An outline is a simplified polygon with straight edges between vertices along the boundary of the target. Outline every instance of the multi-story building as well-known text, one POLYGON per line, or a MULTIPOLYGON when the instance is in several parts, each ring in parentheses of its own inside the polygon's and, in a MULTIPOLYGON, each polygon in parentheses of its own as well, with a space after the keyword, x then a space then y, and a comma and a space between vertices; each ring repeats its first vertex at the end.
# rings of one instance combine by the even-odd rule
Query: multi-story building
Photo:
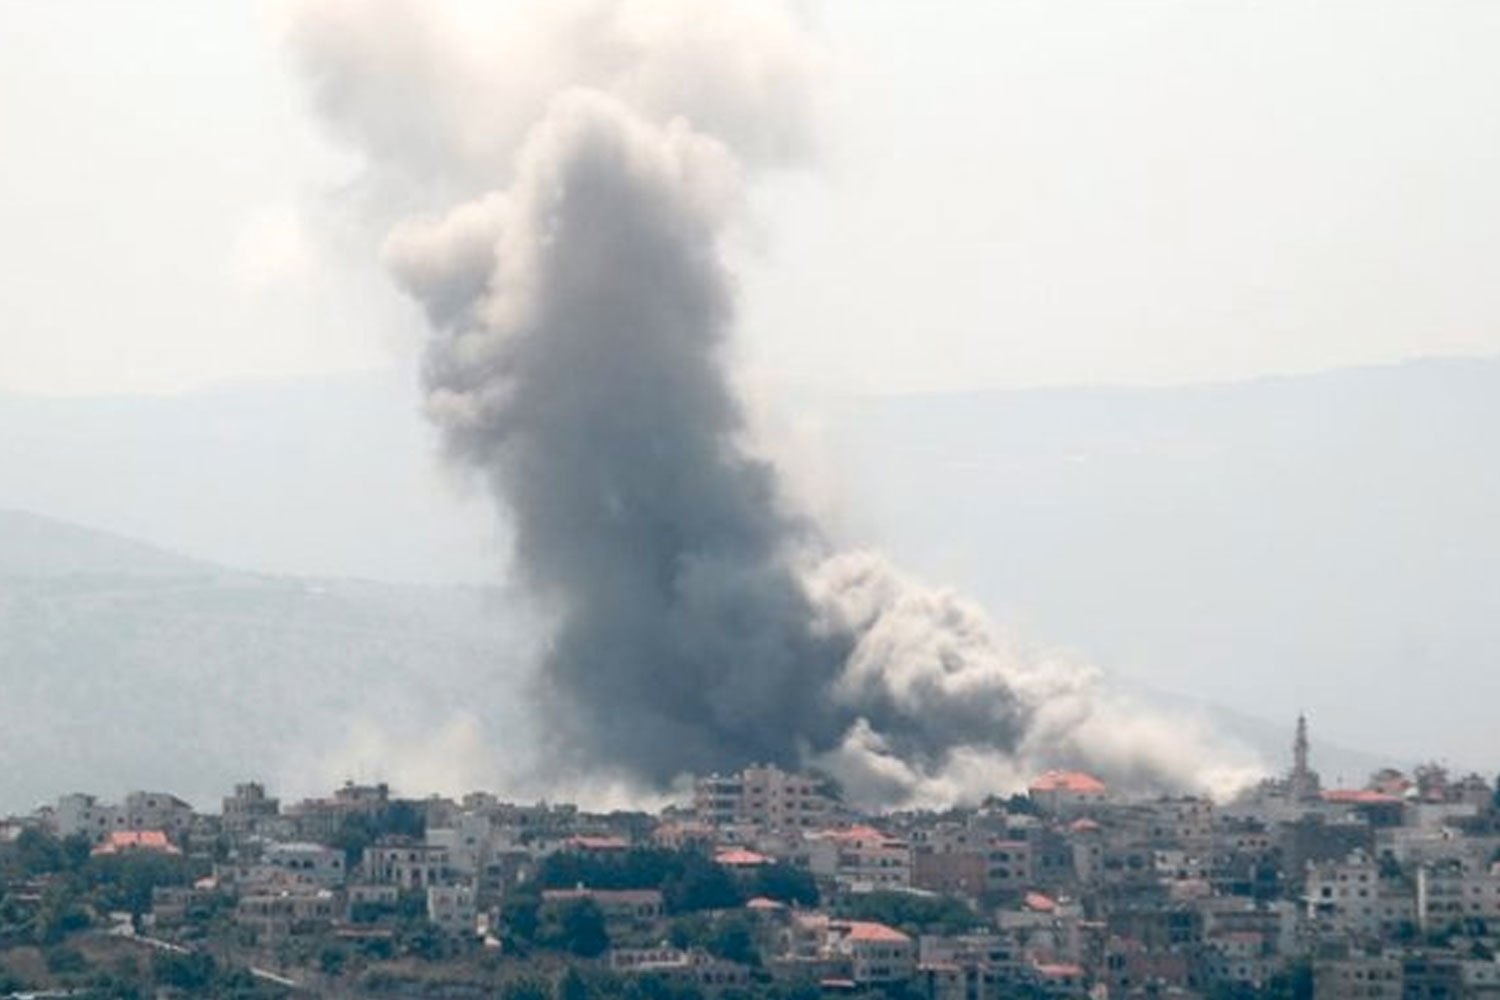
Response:
POLYGON ((1467 921, 1491 922, 1500 919, 1500 864, 1479 870, 1459 862, 1449 862, 1419 865, 1416 872, 1415 918, 1423 930, 1438 930, 1467 921))
POLYGON ((104 841, 112 832, 158 830, 177 839, 191 827, 194 812, 189 804, 170 794, 138 791, 128 794, 122 805, 101 803, 95 796, 78 793, 61 796, 52 812, 52 824, 58 836, 84 835, 96 843, 104 841))
POLYGON ((261 944, 291 936, 317 933, 329 927, 342 914, 343 904, 339 896, 331 890, 312 886, 291 885, 243 894, 238 900, 235 912, 235 923, 243 929, 252 933, 261 944))
POLYGON ((694 811, 699 821, 717 826, 743 825, 775 831, 815 829, 827 823, 836 803, 823 790, 822 782, 810 776, 785 772, 772 765, 753 765, 733 775, 710 775, 696 779, 694 790, 694 811))
POLYGON ((474 888, 467 884, 458 883, 451 885, 429 885, 427 889, 427 915, 431 922, 449 933, 474 932, 478 913, 474 888))
POLYGON ((919 943, 919 982, 933 1000, 998 1000, 1017 979, 1021 968, 1021 951, 1011 937, 992 933, 954 936, 923 936, 919 943))
POLYGON ((1391 956, 1350 955, 1345 957, 1318 961, 1314 967, 1314 996, 1322 1000, 1397 1000, 1403 996, 1403 972, 1401 960, 1391 956))
POLYGON ((1355 851, 1342 861, 1321 862, 1310 865, 1307 869, 1305 898, 1307 919, 1334 930, 1361 937, 1372 938, 1396 934, 1404 925, 1411 926, 1417 917, 1417 900, 1411 888, 1398 878, 1383 878, 1378 864, 1363 851, 1355 851))
POLYGON ((277 798, 267 796, 264 786, 254 782, 236 784, 233 795, 224 798, 222 804, 222 824, 224 832, 232 838, 236 838, 259 833, 279 816, 280 804, 277 798))

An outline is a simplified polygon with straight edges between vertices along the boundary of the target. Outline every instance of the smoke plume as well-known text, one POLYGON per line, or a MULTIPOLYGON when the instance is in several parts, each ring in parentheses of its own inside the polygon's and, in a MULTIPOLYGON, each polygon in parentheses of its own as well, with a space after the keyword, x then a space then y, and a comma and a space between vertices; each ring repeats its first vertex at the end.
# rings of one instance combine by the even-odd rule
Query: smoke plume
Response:
POLYGON ((790 506, 775 469, 748 450, 746 420, 725 366, 736 303, 724 246, 742 220, 747 184, 808 154, 819 60, 806 35, 768 6, 669 4, 606 0, 555 8, 495 31, 438 23, 424 6, 311 4, 291 19, 291 36, 323 118, 368 159, 370 216, 389 226, 383 257, 401 287, 423 307, 432 332, 423 367, 428 409, 454 459, 481 473, 515 532, 515 564, 553 628, 533 693, 551 743, 543 757, 562 773, 617 772, 661 789, 683 773, 737 768, 753 761, 828 767, 863 801, 940 802, 1013 789, 1035 766, 1075 763, 1135 781, 1202 784, 1203 743, 1107 696, 1089 670, 1010 651, 977 609, 953 594, 915 586, 872 553, 833 553, 818 526, 790 506))

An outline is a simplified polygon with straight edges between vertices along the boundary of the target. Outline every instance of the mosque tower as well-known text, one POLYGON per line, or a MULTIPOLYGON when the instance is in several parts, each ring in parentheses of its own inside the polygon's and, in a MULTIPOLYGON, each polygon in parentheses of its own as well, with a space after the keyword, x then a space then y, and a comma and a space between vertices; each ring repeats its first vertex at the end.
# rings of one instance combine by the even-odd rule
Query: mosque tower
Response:
POLYGON ((1309 744, 1305 714, 1299 713, 1293 748, 1293 767, 1288 777, 1287 788, 1288 798, 1294 801, 1305 801, 1318 798, 1320 792, 1320 780, 1318 774, 1310 769, 1309 762, 1309 744))

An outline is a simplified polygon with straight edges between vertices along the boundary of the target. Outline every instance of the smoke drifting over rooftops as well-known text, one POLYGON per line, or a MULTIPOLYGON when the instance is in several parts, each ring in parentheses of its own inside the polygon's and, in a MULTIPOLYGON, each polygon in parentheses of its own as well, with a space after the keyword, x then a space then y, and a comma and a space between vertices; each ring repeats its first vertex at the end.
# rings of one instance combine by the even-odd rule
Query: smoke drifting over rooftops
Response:
POLYGON ((383 255, 398 283, 425 309, 432 331, 424 366, 427 407, 454 459, 480 472, 515 532, 515 564, 554 629, 531 692, 495 694, 535 698, 553 744, 537 755, 561 775, 610 772, 658 789, 681 775, 766 761, 831 769, 857 799, 886 803, 954 801, 1013 788, 1035 768, 1066 762, 1129 781, 1201 786, 1230 776, 1207 771, 1216 757, 1203 739, 1108 696, 1087 669, 1022 656, 1001 645, 981 611, 952 593, 920 588, 870 552, 834 553, 816 524, 790 506, 774 467, 747 451, 745 418, 726 369, 726 345, 734 332, 735 296, 723 245, 743 216, 746 185, 807 155, 819 63, 816 50, 790 17, 768 5, 602 2, 531 10, 513 25, 440 24, 426 6, 311 3, 296 10, 289 31, 323 119, 367 158, 374 197, 373 222, 388 226, 383 255))

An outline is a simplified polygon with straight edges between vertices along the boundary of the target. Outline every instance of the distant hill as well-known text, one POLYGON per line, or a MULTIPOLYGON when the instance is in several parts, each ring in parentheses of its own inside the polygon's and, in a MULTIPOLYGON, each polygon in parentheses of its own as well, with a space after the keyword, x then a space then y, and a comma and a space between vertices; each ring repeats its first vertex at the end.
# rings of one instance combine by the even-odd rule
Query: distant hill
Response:
POLYGON ((499 773, 496 751, 522 722, 513 705, 528 636, 512 606, 497 591, 268 576, 222 569, 133 541, 40 517, 10 512, 0 516, 0 754, 0 811, 28 808, 65 791, 83 790, 112 795, 140 786, 177 792, 206 807, 235 780, 262 777, 291 793, 325 789, 344 777, 406 781, 418 792, 482 781, 499 773))
POLYGON ((84 528, 54 519, 22 511, 0 510, 0 578, 51 578, 81 575, 108 576, 112 575, 201 577, 220 572, 210 564, 181 556, 156 546, 84 528))
POLYGON ((1318 731, 1342 743, 1380 749, 1401 760, 1444 756, 1456 765, 1500 770, 1490 710, 1500 698, 1500 358, 1426 362, 1216 385, 1161 388, 1089 388, 873 398, 831 407, 829 439, 852 473, 851 505, 902 562, 973 593, 1003 618, 1148 685, 1271 719, 1289 720, 1304 708, 1318 731))
MULTIPOLYGON (((1217 385, 1147 388, 1079 388, 782 401, 777 416, 811 432, 810 491, 832 501, 840 544, 878 544, 924 578, 969 592, 1033 644, 1060 645, 1129 682, 1270 721, 1264 748, 1278 761, 1297 710, 1307 711, 1316 740, 1374 751, 1408 765, 1426 757, 1500 771, 1491 717, 1500 685, 1500 359, 1425 362, 1217 385)), ((477 611, 490 591, 445 585, 503 578, 503 532, 481 491, 446 476, 409 379, 373 375, 248 383, 164 398, 38 399, 0 396, 0 507, 37 511, 163 547, 124 555, 114 540, 92 555, 88 537, 54 538, 38 553, 28 531, 0 531, 0 579, 123 563, 153 586, 130 601, 131 628, 180 619, 197 631, 202 670, 174 662, 197 703, 213 694, 215 671, 246 674, 232 643, 247 626, 205 621, 202 604, 220 601, 260 608, 253 642, 268 650, 263 702, 280 683, 326 683, 318 663, 335 663, 357 680, 327 686, 329 705, 289 723, 253 702, 274 727, 300 734, 281 748, 324 747, 364 708, 364 689, 421 703, 503 704, 516 654, 513 617, 477 611), (313 584, 367 631, 356 649, 331 648, 337 626, 306 621, 314 596, 296 576, 428 581, 437 587, 313 584), (450 626, 481 637, 484 653, 452 654, 452 677, 434 650, 451 649, 450 626), (185 574, 218 574, 169 593, 159 571, 190 562, 175 551, 206 561, 185 574)), ((80 637, 67 636, 59 650, 109 677, 120 657, 79 652, 80 637)), ((47 604, 58 622, 97 613, 80 592, 47 604)), ((12 646, 0 632, 0 672, 17 669, 12 646)), ((152 654, 134 646, 120 655, 165 661, 160 640, 152 654)))
POLYGON ((434 583, 498 581, 504 548, 496 540, 495 519, 477 487, 444 468, 410 380, 391 375, 326 377, 229 384, 176 396, 51 398, 0 394, 0 507, 36 511, 230 566, 270 572, 434 583))

